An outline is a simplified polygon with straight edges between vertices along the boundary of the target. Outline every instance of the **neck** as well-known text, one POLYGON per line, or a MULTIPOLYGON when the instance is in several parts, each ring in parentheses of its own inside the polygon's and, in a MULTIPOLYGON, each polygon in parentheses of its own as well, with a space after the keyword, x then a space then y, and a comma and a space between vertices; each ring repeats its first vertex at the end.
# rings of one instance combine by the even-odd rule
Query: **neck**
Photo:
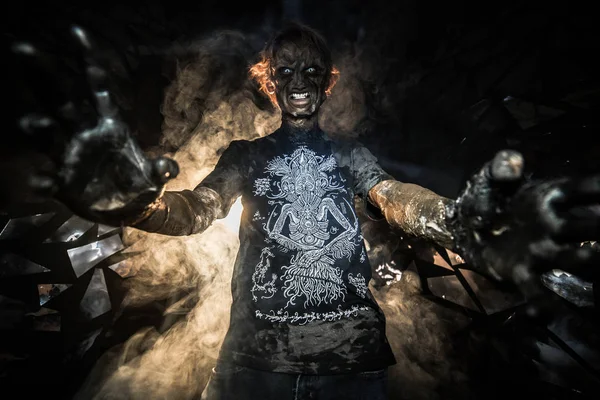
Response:
POLYGON ((291 115, 283 115, 282 118, 281 128, 290 134, 295 135, 300 135, 305 134, 319 130, 318 117, 317 113, 315 113, 307 118, 301 118, 295 117, 291 115))

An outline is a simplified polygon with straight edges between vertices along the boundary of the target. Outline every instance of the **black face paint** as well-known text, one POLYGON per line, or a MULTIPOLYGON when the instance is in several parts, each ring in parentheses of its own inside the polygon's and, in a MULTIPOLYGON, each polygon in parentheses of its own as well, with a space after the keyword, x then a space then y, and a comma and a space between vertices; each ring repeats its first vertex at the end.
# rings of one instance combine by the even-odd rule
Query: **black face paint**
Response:
POLYGON ((283 114, 297 118, 309 118, 315 114, 325 99, 325 91, 327 87, 326 77, 328 75, 321 55, 314 49, 309 46, 303 48, 292 42, 283 43, 278 50, 273 61, 273 75, 277 100, 283 114))

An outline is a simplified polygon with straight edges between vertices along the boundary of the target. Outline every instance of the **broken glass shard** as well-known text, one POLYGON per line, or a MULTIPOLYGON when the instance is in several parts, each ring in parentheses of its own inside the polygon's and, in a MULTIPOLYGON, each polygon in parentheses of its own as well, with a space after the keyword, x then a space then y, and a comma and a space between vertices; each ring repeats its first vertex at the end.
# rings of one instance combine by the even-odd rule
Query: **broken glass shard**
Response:
POLYGON ((73 215, 58 228, 50 237, 45 240, 45 242, 69 242, 74 241, 78 239, 94 226, 94 223, 86 220, 78 216, 73 215))
POLYGON ((526 301, 521 294, 515 291, 510 291, 507 289, 501 289, 488 279, 473 271, 461 268, 459 271, 464 277, 488 315, 508 309, 522 304, 526 301))
POLYGON ((0 295, 0 330, 10 329, 14 329, 18 327, 21 323, 25 312, 28 306, 23 302, 19 300, 14 299, 0 295))
POLYGON ((458 254, 455 253, 450 250, 446 250, 449 258, 451 262, 452 266, 463 264, 465 264, 465 260, 458 254))
POLYGON ((98 234, 97 232, 98 237, 100 237, 109 233, 117 230, 121 228, 117 227, 102 224, 98 224, 98 234))
POLYGON ((103 271, 100 269, 96 269, 92 277, 85 293, 80 303, 80 309, 82 312, 84 317, 88 319, 93 319, 111 310, 111 303, 103 271))
POLYGON ((541 123, 555 118, 564 114, 566 111, 528 102, 508 95, 503 101, 504 105, 523 130, 528 129, 541 123))
POLYGON ((113 236, 79 247, 67 250, 70 261, 76 276, 79 277, 85 273, 97 264, 108 257, 123 249, 124 247, 119 235, 113 235, 113 236))
POLYGON ((102 332, 102 328, 100 328, 88 334, 85 338, 80 344, 76 352, 79 357, 83 356, 87 351, 91 348, 99 334, 102 332))
POLYGON ((63 292, 71 286, 70 284, 57 284, 52 283, 52 284, 37 284, 40 303, 40 306, 43 305, 63 292))
POLYGON ((453 269, 452 268, 440 253, 436 251, 434 255, 432 256, 434 257, 433 262, 436 265, 447 269, 451 271, 453 271, 453 269))
POLYGON ((109 266, 110 269, 117 273, 117 274, 123 278, 125 278, 133 276, 137 273, 136 269, 133 268, 131 260, 124 260, 109 266))
POLYGON ((48 310, 45 312, 39 312, 33 315, 32 328, 38 331, 59 332, 61 327, 61 316, 57 311, 44 308, 41 310, 48 310))
POLYGON ((571 303, 579 307, 593 307, 595 302, 592 282, 583 281, 584 280, 576 276, 564 271, 556 269, 545 273, 541 276, 542 283, 549 289, 571 303))
POLYGON ((479 311, 479 309, 469 295, 459 280, 455 275, 432 277, 427 279, 429 289, 433 295, 470 309, 475 311, 479 311))
POLYGON ((594 376, 573 358, 562 350, 538 341, 536 344, 536 356, 534 360, 539 367, 542 366, 539 370, 541 379, 546 381, 566 388, 574 389, 585 393, 598 386, 594 376))
POLYGON ((16 239, 28 233, 32 228, 41 226, 52 218, 56 213, 45 213, 43 214, 38 214, 25 217, 15 218, 9 220, 0 232, 0 240, 9 239, 16 239))
POLYGON ((47 272, 51 271, 49 269, 44 267, 13 253, 0 253, 0 278, 21 275, 27 275, 47 272))
POLYGON ((548 325, 548 329, 557 336, 556 340, 561 341, 564 346, 568 346, 571 350, 588 363, 591 368, 600 371, 600 333, 598 333, 596 321, 593 319, 586 318, 576 313, 569 306, 565 305, 562 307, 556 308, 554 320, 548 325))

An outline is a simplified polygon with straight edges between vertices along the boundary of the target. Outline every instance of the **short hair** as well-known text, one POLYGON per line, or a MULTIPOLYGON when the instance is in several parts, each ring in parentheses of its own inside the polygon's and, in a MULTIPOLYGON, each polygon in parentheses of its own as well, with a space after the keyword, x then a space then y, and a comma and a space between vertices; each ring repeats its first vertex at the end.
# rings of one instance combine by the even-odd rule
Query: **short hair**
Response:
POLYGON ((255 80, 259 86, 259 90, 266 94, 274 105, 278 106, 272 81, 274 73, 272 62, 277 52, 284 43, 294 43, 301 47, 309 46, 316 50, 321 56, 325 66, 326 74, 325 78, 329 83, 325 94, 330 95, 332 89, 335 85, 339 77, 339 72, 333 64, 331 52, 324 38, 315 30, 307 26, 297 23, 291 23, 273 36, 265 45, 263 49, 260 53, 260 61, 250 67, 249 71, 251 78, 255 80))

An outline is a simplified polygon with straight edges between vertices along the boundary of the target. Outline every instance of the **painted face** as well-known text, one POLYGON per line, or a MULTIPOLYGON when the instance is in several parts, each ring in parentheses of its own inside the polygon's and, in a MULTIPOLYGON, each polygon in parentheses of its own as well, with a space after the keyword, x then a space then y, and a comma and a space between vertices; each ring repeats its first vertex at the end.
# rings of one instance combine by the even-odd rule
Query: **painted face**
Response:
POLYGON ((325 65, 319 53, 309 46, 301 47, 293 43, 285 42, 278 50, 273 61, 276 97, 283 114, 287 114, 296 117, 309 117, 316 113, 326 97, 325 93, 326 87, 326 75, 325 65))

